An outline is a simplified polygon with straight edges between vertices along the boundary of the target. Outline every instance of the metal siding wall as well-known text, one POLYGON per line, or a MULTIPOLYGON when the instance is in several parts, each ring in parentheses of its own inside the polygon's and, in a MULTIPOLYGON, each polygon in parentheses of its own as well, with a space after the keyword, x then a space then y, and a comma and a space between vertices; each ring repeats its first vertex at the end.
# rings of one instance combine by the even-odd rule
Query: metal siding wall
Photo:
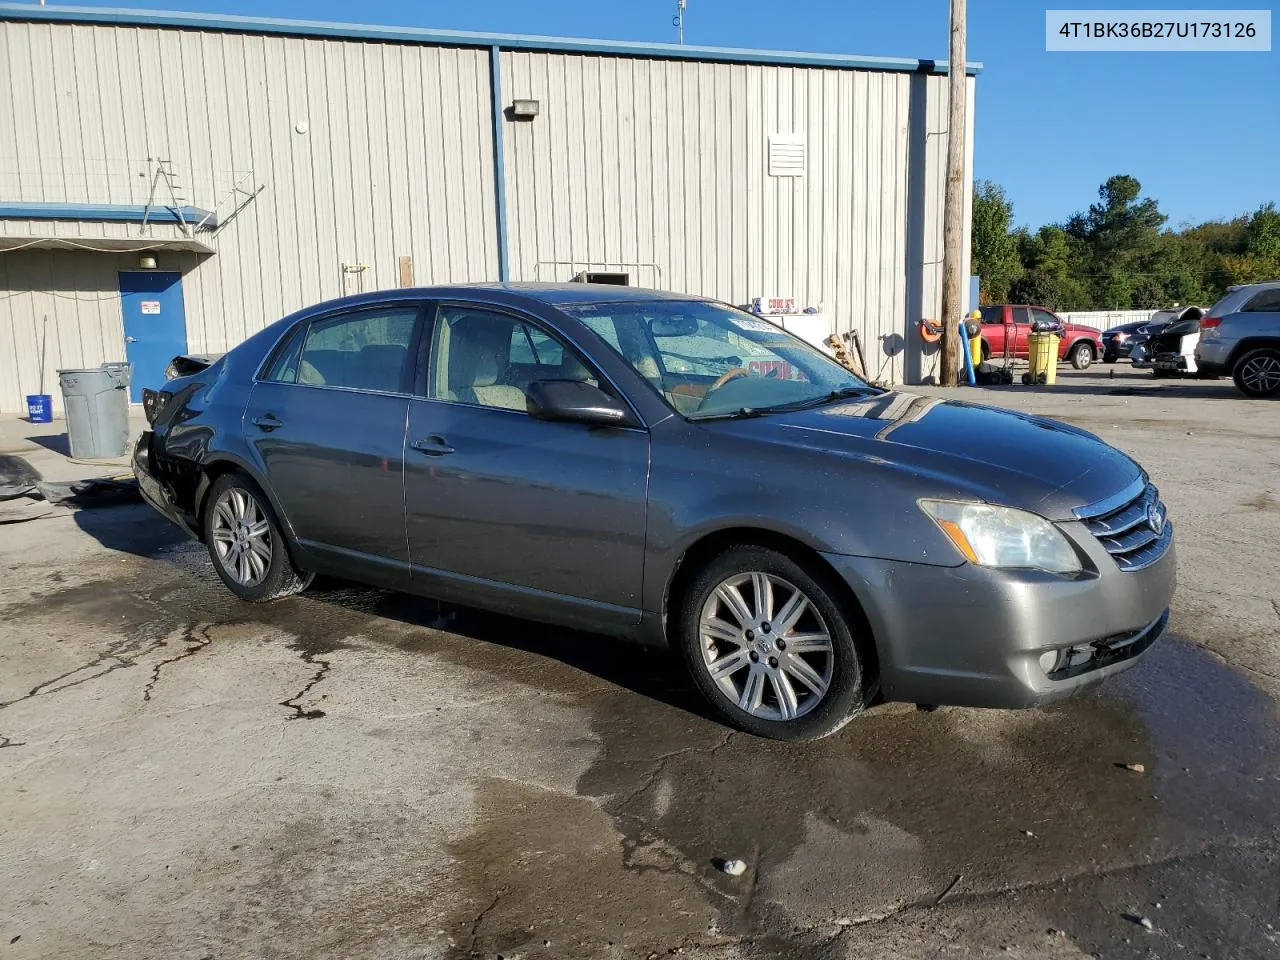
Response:
POLYGON ((940 295, 947 78, 915 74, 614 58, 573 54, 503 51, 503 99, 537 98, 542 112, 531 122, 506 122, 505 140, 512 279, 564 281, 583 268, 628 270, 633 282, 741 302, 768 293, 795 296, 803 305, 821 305, 838 331, 859 331, 872 375, 901 383, 909 372, 903 347, 911 348, 915 376, 935 373, 936 357, 921 357, 912 308, 936 317, 940 295), (806 175, 800 179, 767 177, 767 136, 774 131, 806 134, 806 175))
MULTIPOLYGON (((95 367, 105 361, 124 361, 123 322, 119 304, 118 271, 137 269, 136 254, 84 254, 72 251, 26 250, 0 254, 0 409, 7 413, 25 412, 25 396, 39 392, 41 376, 40 361, 42 331, 46 332, 43 391, 53 396, 56 410, 62 409, 56 370, 63 368, 95 367)), ((190 318, 191 289, 189 283, 199 255, 180 251, 159 253, 159 270, 184 272, 184 297, 190 318)))
MULTIPOLYGON (((341 263, 365 263, 364 290, 397 286, 399 256, 411 256, 417 284, 493 280, 497 274, 496 214, 487 50, 124 26, 98 26, 0 21, 0 129, 14 132, 11 145, 0 151, 0 198, 12 200, 144 204, 149 191, 149 156, 171 159, 190 203, 208 208, 223 199, 241 173, 267 188, 216 240, 217 255, 161 253, 161 261, 182 263, 189 346, 194 351, 220 352, 297 307, 343 294, 341 263), (293 130, 299 120, 309 123, 306 135, 293 130)), ((115 272, 136 266, 136 255, 26 251, 0 254, 0 352, 14 351, 0 365, 0 412, 19 412, 39 372, 28 326, 46 312, 50 317, 50 367, 121 358, 123 345, 115 272), (53 358, 54 315, 66 346, 53 358), (32 270, 47 294, 28 289, 32 270)), ((138 224, 68 224, 57 231, 70 237, 131 236, 146 245, 138 224)))

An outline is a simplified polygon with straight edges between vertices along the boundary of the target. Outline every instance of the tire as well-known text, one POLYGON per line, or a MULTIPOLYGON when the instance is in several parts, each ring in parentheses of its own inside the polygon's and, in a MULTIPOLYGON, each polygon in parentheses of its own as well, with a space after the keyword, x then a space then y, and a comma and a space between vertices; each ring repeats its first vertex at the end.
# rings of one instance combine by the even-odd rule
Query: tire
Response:
POLYGON ((230 591, 243 601, 264 602, 290 596, 303 590, 312 582, 313 575, 294 566, 281 526, 265 496, 257 485, 241 472, 231 472, 216 478, 207 495, 202 518, 202 531, 215 571, 230 591))
POLYGON ((1232 376, 1238 391, 1251 398, 1266 398, 1280 395, 1280 348, 1267 346, 1251 350, 1240 357, 1234 365, 1232 376))
POLYGON ((1088 368, 1092 364, 1094 357, 1094 351, 1092 345, 1087 342, 1081 342, 1072 346, 1069 354, 1069 358, 1072 366, 1077 370, 1083 370, 1088 368))
POLYGON ((782 553, 759 546, 743 545, 728 548, 696 573, 679 600, 676 640, 694 682, 715 712, 729 724, 754 735, 781 740, 813 740, 833 734, 863 710, 869 700, 869 684, 852 630, 861 622, 842 609, 829 576, 806 568, 782 553), (790 622, 784 627, 769 623, 767 616, 788 617, 790 622), (718 680, 710 668, 720 663, 718 680), (767 598, 761 611, 760 592, 767 598), (798 615, 788 614, 798 605, 798 615), (797 593, 806 603, 797 604, 797 593))

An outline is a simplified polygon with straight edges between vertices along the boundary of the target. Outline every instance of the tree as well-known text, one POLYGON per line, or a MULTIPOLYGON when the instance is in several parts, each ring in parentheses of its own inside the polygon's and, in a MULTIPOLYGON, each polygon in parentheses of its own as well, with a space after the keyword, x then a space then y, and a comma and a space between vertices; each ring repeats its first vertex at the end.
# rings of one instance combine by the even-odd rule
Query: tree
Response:
POLYGON ((973 199, 972 238, 972 270, 981 277, 981 298, 983 303, 1004 302, 1009 298, 1010 286, 1022 272, 1016 240, 1011 232, 1013 209, 1002 187, 985 179, 975 184, 973 199))
POLYGON ((1178 303, 1207 305, 1217 300, 1228 285, 1280 278, 1280 212, 1273 201, 1262 204, 1250 215, 1169 229, 1156 200, 1142 196, 1140 181, 1130 175, 1115 175, 1098 188, 1098 201, 1059 224, 1050 224, 1033 231, 1023 226, 1011 231, 1013 207, 1002 188, 985 180, 975 185, 973 233, 974 266, 982 274, 984 302, 1014 301, 1043 304, 1058 310, 1121 309, 1159 309, 1178 303))
POLYGON ((1245 239, 1245 254, 1259 258, 1280 261, 1280 215, 1274 202, 1268 202, 1260 207, 1249 219, 1245 239))

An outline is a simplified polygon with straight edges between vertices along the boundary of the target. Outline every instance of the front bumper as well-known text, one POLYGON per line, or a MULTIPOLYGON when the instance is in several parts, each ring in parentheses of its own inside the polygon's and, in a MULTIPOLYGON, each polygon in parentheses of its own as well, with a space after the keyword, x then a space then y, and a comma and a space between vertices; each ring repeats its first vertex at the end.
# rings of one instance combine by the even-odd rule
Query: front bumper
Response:
POLYGON ((178 526, 191 537, 199 539, 199 534, 191 517, 182 509, 172 485, 156 474, 152 467, 152 433, 148 431, 141 435, 135 447, 132 458, 132 468, 139 485, 139 490, 144 500, 163 516, 178 526))
POLYGON ((875 638, 881 684, 886 699, 929 704, 1008 708, 1033 707, 1066 698, 1130 667, 1165 631, 1175 583, 1176 558, 1173 542, 1157 561, 1137 571, 1122 571, 1082 524, 1062 525, 1088 558, 1089 571, 1073 580, 1038 571, 1002 571, 970 565, 947 567, 825 554, 861 602, 875 638), (1047 653, 1056 663, 1047 671, 1040 661, 1047 653))

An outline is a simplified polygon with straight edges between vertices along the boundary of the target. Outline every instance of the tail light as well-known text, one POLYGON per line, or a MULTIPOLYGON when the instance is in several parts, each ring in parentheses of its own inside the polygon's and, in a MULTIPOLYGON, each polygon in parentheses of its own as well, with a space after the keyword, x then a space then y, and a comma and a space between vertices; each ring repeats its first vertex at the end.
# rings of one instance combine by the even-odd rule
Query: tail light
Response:
POLYGON ((1200 329, 1212 329, 1218 327, 1222 322, 1222 318, 1218 317, 1205 317, 1200 320, 1200 329))
POLYGON ((157 391, 147 388, 143 388, 141 397, 144 414, 149 424, 153 426, 166 405, 173 395, 167 391, 157 391))

